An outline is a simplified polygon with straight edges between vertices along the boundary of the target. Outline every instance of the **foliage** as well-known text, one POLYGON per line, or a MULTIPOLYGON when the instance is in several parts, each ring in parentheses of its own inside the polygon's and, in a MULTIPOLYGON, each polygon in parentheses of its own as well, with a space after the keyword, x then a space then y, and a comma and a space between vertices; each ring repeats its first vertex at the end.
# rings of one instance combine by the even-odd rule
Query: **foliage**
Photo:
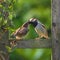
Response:
POLYGON ((6 29, 10 29, 8 28, 13 26, 12 24, 13 12, 14 14, 13 7, 14 1, 12 0, 8 1, 10 0, 0 0, 0 27, 6 29))
POLYGON ((51 60, 51 49, 15 49, 17 50, 13 50, 15 51, 11 53, 13 54, 10 54, 10 58, 11 56, 10 60, 51 60))

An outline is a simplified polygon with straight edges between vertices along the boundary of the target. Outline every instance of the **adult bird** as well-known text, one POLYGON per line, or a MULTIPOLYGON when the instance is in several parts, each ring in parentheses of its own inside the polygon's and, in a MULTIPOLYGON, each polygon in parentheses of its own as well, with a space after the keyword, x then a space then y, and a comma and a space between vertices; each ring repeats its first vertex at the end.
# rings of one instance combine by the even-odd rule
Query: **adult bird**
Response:
POLYGON ((14 32, 12 33, 11 37, 16 37, 16 39, 23 39, 26 34, 27 34, 29 30, 28 25, 29 27, 29 21, 25 23, 14 32))
POLYGON ((32 19, 29 19, 30 24, 32 24, 34 26, 35 30, 39 36, 40 37, 36 39, 38 39, 43 37, 47 39, 49 39, 48 34, 46 28, 39 20, 35 18, 30 18, 32 19))

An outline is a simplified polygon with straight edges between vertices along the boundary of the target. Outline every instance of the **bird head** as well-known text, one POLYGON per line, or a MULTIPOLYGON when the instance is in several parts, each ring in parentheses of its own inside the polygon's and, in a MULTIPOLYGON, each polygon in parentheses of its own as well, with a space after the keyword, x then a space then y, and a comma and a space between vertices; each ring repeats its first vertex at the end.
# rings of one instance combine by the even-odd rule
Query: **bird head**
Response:
POLYGON ((33 25, 35 28, 38 23, 37 19, 35 18, 30 18, 29 21, 29 23, 33 25))
POLYGON ((30 18, 29 21, 32 22, 37 22, 37 19, 35 18, 30 18))

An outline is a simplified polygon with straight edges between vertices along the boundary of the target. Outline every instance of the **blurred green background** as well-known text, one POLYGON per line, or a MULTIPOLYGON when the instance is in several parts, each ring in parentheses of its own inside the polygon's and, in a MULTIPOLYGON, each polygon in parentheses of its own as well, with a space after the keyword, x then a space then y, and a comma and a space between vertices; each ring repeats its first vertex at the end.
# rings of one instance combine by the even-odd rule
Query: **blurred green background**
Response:
MULTIPOLYGON (((14 12, 15 12, 15 16, 13 17, 13 21, 14 27, 13 31, 10 32, 13 32, 14 31, 19 27, 25 22, 29 20, 31 17, 35 17, 36 18, 40 20, 38 21, 41 21, 46 27, 48 31, 49 37, 51 37, 51 0, 16 0, 16 1, 13 6, 14 12)), ((51 49, 43 48, 45 49, 16 49, 12 52, 11 52, 10 56, 10 60, 51 60, 51 49)), ((27 39, 32 39, 38 37, 38 36, 34 30, 34 27, 30 25, 29 28, 30 29, 29 32, 25 37, 27 39)))

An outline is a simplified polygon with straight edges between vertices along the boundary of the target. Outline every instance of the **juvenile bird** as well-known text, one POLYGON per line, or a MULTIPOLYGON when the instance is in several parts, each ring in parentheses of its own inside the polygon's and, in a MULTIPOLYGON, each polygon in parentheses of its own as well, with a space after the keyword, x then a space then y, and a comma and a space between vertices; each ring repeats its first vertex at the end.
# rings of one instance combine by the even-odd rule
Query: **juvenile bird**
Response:
POLYGON ((40 37, 36 39, 38 39, 43 37, 47 39, 49 39, 47 31, 45 27, 39 20, 35 18, 32 18, 28 21, 30 21, 30 25, 31 24, 34 26, 35 30, 39 36, 40 37))
POLYGON ((27 22, 25 23, 14 32, 13 32, 11 36, 16 37, 16 39, 21 39, 27 34, 29 30, 28 25, 29 27, 29 22, 27 22))

